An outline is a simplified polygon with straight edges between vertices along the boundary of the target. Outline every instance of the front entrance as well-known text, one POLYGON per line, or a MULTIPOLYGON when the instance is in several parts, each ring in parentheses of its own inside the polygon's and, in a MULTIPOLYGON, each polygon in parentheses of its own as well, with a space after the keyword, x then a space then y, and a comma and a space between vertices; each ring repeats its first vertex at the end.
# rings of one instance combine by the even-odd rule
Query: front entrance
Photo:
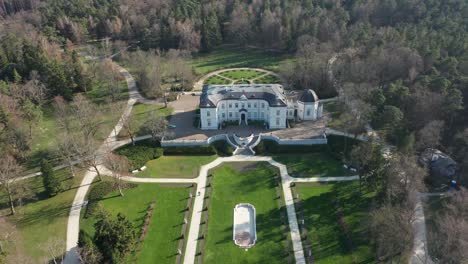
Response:
POLYGON ((240 112, 239 121, 239 125, 243 125, 242 124, 248 125, 247 118, 247 111, 244 109, 240 110, 242 111, 238 111, 240 112))

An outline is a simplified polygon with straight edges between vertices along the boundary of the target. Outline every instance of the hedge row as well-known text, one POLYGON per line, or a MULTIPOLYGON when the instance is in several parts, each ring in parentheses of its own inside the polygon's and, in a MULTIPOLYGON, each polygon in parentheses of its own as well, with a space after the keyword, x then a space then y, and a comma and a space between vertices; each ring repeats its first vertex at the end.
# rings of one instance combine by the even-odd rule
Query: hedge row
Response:
POLYGON ((320 152, 327 151, 328 149, 327 145, 279 145, 276 141, 270 140, 262 140, 254 149, 255 152, 261 155, 269 154, 292 153, 315 152, 320 152))
POLYGON ((217 154, 219 156, 233 156, 234 148, 225 141, 217 141, 208 146, 190 146, 166 147, 164 148, 160 147, 160 143, 148 139, 134 143, 136 145, 127 145, 115 150, 116 154, 127 157, 130 162, 130 170, 138 169, 145 165, 149 161, 158 158, 163 155, 213 155, 217 154))
POLYGON ((163 155, 163 151, 159 143, 151 140, 145 140, 134 143, 136 145, 127 145, 115 150, 115 153, 127 157, 130 162, 130 170, 134 170, 140 168, 145 165, 147 161, 151 160, 156 159, 163 155))
POLYGON ((98 206, 98 202, 105 196, 113 191, 114 191, 114 186, 112 182, 108 182, 104 181, 92 186, 92 187, 88 195, 88 203, 84 216, 86 218, 95 214, 97 210, 98 206))
POLYGON ((232 156, 233 152, 234 152, 234 148, 225 141, 221 140, 222 141, 217 141, 208 146, 187 146, 165 147, 164 150, 164 155, 212 155, 216 154, 219 156, 232 156))
POLYGON ((328 144, 318 145, 279 145, 276 141, 270 140, 262 140, 254 149, 257 154, 262 155, 272 154, 289 153, 300 153, 323 152, 328 152, 337 158, 341 159, 344 155, 348 157, 353 147, 361 141, 355 139, 332 135, 327 137, 328 141, 328 144))

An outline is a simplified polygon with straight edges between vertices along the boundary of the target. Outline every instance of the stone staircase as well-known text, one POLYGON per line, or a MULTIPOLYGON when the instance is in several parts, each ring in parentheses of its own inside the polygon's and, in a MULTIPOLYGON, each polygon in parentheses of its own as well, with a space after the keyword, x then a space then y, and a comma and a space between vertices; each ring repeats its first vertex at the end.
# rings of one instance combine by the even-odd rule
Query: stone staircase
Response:
POLYGON ((253 135, 253 134, 247 137, 239 137, 236 135, 232 134, 228 136, 228 140, 232 142, 236 147, 236 148, 233 154, 236 155, 246 155, 251 156, 255 155, 255 153, 252 148, 251 146, 257 142, 259 137, 258 135, 253 135))

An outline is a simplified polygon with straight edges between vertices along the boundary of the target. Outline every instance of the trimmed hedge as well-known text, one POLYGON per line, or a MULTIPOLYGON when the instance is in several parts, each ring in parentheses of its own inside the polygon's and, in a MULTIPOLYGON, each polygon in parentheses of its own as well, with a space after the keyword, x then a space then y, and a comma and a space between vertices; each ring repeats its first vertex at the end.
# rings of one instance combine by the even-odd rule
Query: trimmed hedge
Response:
POLYGON ((98 202, 105 196, 113 191, 114 191, 114 186, 112 182, 108 182, 104 181, 98 183, 92 187, 88 195, 88 203, 84 216, 86 218, 96 213, 98 205, 98 202))
POLYGON ((224 140, 219 140, 221 141, 216 141, 211 144, 215 149, 218 156, 226 157, 227 156, 232 156, 234 151, 234 149, 228 142, 224 140))
POLYGON ((160 146, 161 143, 150 140, 145 140, 134 143, 136 145, 127 145, 115 150, 115 153, 127 157, 130 163, 130 171, 133 170, 138 169, 145 165, 149 161, 158 158, 163 155, 163 150, 160 146))
POLYGON ((347 138, 340 136, 331 135, 327 137, 328 144, 320 145, 279 145, 276 141, 270 140, 262 140, 254 149, 255 152, 260 155, 276 154, 285 153, 299 153, 322 152, 328 152, 336 158, 340 159, 344 156, 348 157, 352 149, 355 145, 360 143, 360 141, 355 139, 347 138), (346 152, 345 154, 345 144, 346 142, 346 152))
POLYGON ((185 146, 165 147, 164 150, 164 154, 167 155, 213 155, 217 153, 215 147, 214 147, 210 145, 208 146, 185 146))
POLYGON ((316 152, 322 152, 328 150, 328 145, 279 145, 276 141, 270 140, 262 140, 254 149, 255 152, 262 155, 267 154, 291 153, 316 152))

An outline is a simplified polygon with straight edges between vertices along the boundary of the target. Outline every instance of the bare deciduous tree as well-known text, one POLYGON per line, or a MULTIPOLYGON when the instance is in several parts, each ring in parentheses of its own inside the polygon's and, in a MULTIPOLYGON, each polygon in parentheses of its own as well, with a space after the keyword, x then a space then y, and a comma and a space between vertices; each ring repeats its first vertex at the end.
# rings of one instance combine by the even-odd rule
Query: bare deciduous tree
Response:
POLYGON ((20 171, 21 173, 21 168, 14 157, 7 154, 0 157, 0 181, 2 189, 5 191, 8 197, 8 201, 12 215, 16 213, 14 205, 14 200, 13 196, 15 187, 17 183, 15 181, 19 176, 20 171))
POLYGON ((144 127, 146 131, 148 131, 151 135, 153 140, 157 140, 163 138, 168 125, 167 119, 156 111, 153 110, 147 114, 147 120, 144 127))
POLYGON ((414 233, 412 225, 413 219, 414 219, 413 208, 407 208, 400 206, 385 205, 371 213, 370 222, 371 238, 376 246, 376 255, 379 260, 392 260, 396 258, 400 259, 403 253, 411 250, 414 233))
POLYGON ((122 189, 122 177, 126 174, 127 174, 130 166, 127 158, 114 154, 113 153, 109 151, 106 155, 104 159, 104 163, 106 167, 110 170, 118 188, 119 192, 121 196, 124 196, 122 189))

